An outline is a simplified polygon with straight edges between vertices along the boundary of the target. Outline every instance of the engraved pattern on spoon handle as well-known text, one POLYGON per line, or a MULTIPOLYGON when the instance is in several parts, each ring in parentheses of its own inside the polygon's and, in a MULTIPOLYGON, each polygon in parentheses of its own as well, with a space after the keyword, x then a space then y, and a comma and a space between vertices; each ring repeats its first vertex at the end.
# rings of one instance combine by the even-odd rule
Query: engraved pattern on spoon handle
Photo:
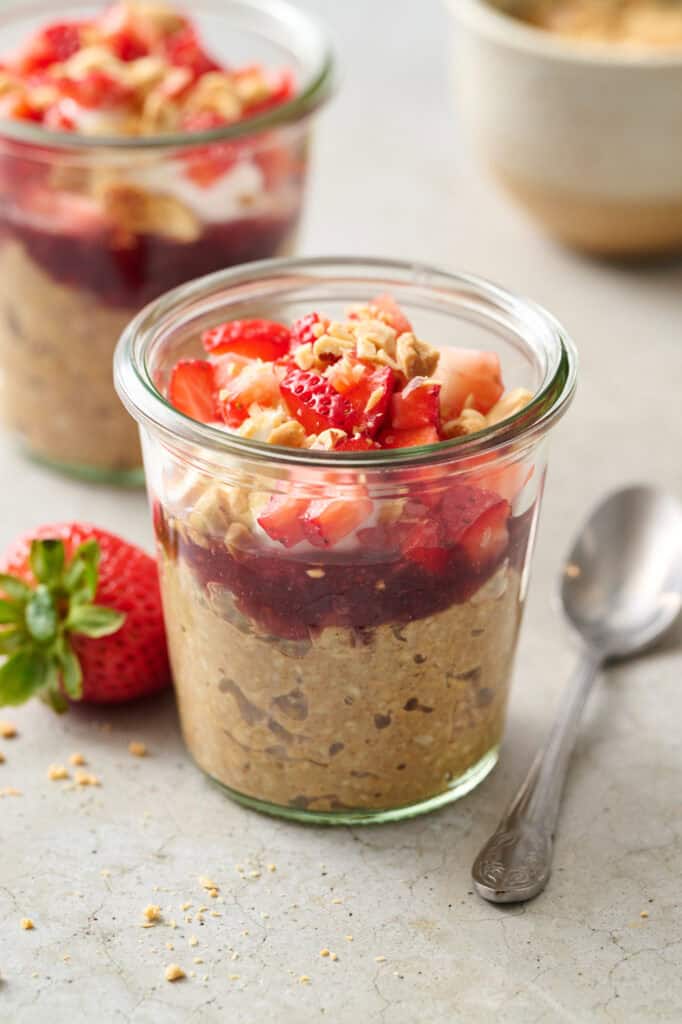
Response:
POLYGON ((598 652, 585 649, 572 679, 563 696, 558 714, 546 743, 536 756, 525 779, 495 832, 481 850, 471 870, 476 890, 483 897, 494 902, 510 902, 531 899, 545 887, 551 870, 553 836, 556 826, 567 769, 577 737, 583 710, 603 659, 598 652))

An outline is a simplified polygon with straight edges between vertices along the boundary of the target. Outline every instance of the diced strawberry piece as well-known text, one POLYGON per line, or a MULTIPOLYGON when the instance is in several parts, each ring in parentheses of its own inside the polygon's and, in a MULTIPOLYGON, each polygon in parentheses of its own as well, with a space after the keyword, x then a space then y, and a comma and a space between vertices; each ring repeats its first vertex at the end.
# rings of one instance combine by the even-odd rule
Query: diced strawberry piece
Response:
MULTIPOLYGON (((291 69, 285 68, 278 72, 270 73, 269 78, 270 91, 266 97, 247 106, 247 116, 255 116, 286 102, 294 96, 296 90, 294 74, 291 69)), ((244 70, 249 73, 250 68, 244 70)))
POLYGON ((180 360, 173 368, 168 388, 168 399, 177 410, 194 419, 203 422, 215 422, 216 414, 213 368, 209 362, 202 360, 180 360))
POLYGON ((391 405, 391 427, 397 430, 412 429, 427 426, 433 426, 440 431, 440 396, 441 384, 424 377, 414 377, 400 393, 394 394, 391 405))
POLYGON ((435 377, 442 382, 441 397, 441 415, 444 422, 458 418, 468 397, 472 395, 474 407, 483 414, 487 413, 503 394, 504 389, 499 358, 495 353, 470 349, 443 348, 441 352, 435 377))
POLYGON ((62 101, 58 101, 46 110, 42 119, 45 126, 48 130, 59 131, 74 131, 76 128, 76 123, 68 111, 68 109, 64 109, 64 105, 62 101))
POLYGON ((110 48, 115 55, 121 60, 125 62, 129 62, 149 55, 149 47, 147 42, 131 28, 125 28, 118 32, 108 37, 107 41, 110 48))
POLYGON ((334 451, 356 451, 379 450, 379 445, 367 436, 356 436, 352 437, 347 437, 343 438, 336 443, 334 447, 334 451))
POLYGON ((441 524, 433 519, 423 519, 410 525, 403 538, 401 545, 401 551, 406 558, 416 563, 432 573, 442 572, 447 566, 449 554, 443 538, 441 524))
POLYGON ((17 120, 32 121, 38 123, 42 122, 44 118, 43 112, 39 109, 33 106, 25 96, 18 96, 15 98, 10 97, 8 102, 3 102, 2 109, 2 116, 11 118, 17 120))
POLYGON ((249 360, 239 355, 229 354, 218 358, 213 362, 214 370, 214 385, 217 396, 217 409, 224 422, 228 425, 236 428, 247 418, 250 406, 255 403, 262 407, 276 406, 280 399, 279 381, 272 363, 249 360))
POLYGON ((353 417, 353 410, 349 403, 336 391, 324 376, 310 371, 303 371, 297 368, 289 373, 280 384, 282 396, 290 412, 303 426, 308 434, 318 434, 327 429, 336 428, 349 431, 349 424, 353 417))
POLYGON ((285 325, 276 322, 260 319, 236 320, 228 322, 206 331, 202 336, 202 343, 206 351, 213 356, 231 353, 242 355, 252 359, 261 359, 265 361, 274 361, 289 352, 291 341, 291 333, 285 325))
POLYGON ((51 233, 73 237, 84 238, 91 241, 98 235, 107 230, 108 224, 100 204, 94 199, 75 193, 34 186, 26 189, 24 196, 25 205, 36 221, 40 220, 51 233))
POLYGON ((189 25, 185 26, 170 36, 165 41, 166 56, 171 64, 188 68, 193 74, 197 78, 211 71, 219 70, 219 65, 205 53, 200 43, 195 29, 189 25))
POLYGON ((305 168, 304 159, 295 153, 291 146, 279 145, 272 141, 265 143, 260 139, 258 145, 254 148, 253 159, 263 174, 266 190, 272 190, 282 186, 287 179, 302 180, 305 168))
POLYGON ((441 507, 440 513, 449 542, 458 545, 464 552, 475 571, 480 572, 498 560, 507 548, 509 540, 508 522, 511 512, 510 504, 493 492, 478 489, 456 482, 448 488, 441 507))
POLYGON ((379 308, 385 315, 388 323, 399 335, 403 333, 412 331, 412 326, 409 320, 391 295, 387 294, 381 294, 373 299, 371 304, 379 308))
POLYGON ((297 346, 315 342, 317 336, 312 332, 315 325, 323 322, 317 312, 313 312, 299 318, 292 323, 291 330, 292 345, 297 346))
MULTIPOLYGON (((189 150, 181 155, 185 168, 185 176, 201 188, 208 188, 233 168, 245 154, 250 144, 247 140, 235 140, 228 142, 217 142, 189 150)), ((182 128, 188 132, 208 132, 225 126, 230 123, 226 118, 214 112, 200 111, 185 115, 182 121, 182 128)), ((180 94, 185 91, 192 78, 186 83, 179 86, 180 94)), ((173 92, 168 92, 169 98, 173 98, 173 92)))
POLYGON ((305 535, 309 542, 317 547, 324 548, 332 547, 349 535, 371 515, 373 504, 369 498, 360 496, 334 499, 318 499, 311 501, 302 521, 305 535))
POLYGON ((112 107, 127 100, 131 94, 131 90, 121 82, 104 72, 94 69, 76 79, 64 78, 59 80, 59 86, 63 94, 72 99, 81 106, 90 109, 98 109, 112 107))
POLYGON ((403 430, 396 430, 391 427, 384 429, 379 435, 377 439, 380 446, 388 449, 423 446, 437 443, 441 439, 438 430, 433 426, 426 426, 403 430))
POLYGON ((289 549, 304 539, 303 517, 308 509, 309 501, 305 499, 273 496, 266 507, 257 520, 259 524, 272 539, 277 541, 289 549))
POLYGON ((18 70, 21 74, 26 75, 48 68, 53 64, 65 62, 81 48, 81 26, 77 23, 64 22, 50 25, 41 30, 31 41, 19 60, 18 70))
POLYGON ((354 357, 346 356, 328 368, 325 375, 336 391, 343 395, 353 409, 353 417, 350 424, 355 433, 359 432, 374 437, 382 427, 387 416, 396 380, 393 370, 388 367, 379 367, 369 366, 354 357))

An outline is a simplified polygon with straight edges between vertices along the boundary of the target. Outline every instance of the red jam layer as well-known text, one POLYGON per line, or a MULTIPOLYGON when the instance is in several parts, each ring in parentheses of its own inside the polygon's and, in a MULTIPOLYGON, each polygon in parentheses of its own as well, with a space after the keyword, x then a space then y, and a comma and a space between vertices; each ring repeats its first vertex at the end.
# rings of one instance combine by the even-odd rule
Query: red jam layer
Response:
POLYGON ((453 546, 436 571, 418 562, 368 547, 364 560, 357 550, 347 555, 337 552, 335 561, 309 561, 282 551, 240 552, 237 558, 219 542, 207 548, 191 542, 157 509, 155 519, 157 538, 170 560, 183 560, 192 570, 200 586, 217 585, 231 592, 238 610, 260 630, 274 637, 303 641, 328 626, 355 630, 361 643, 367 632, 383 625, 399 626, 441 612, 453 605, 467 602, 498 570, 505 560, 519 571, 524 564, 538 503, 525 513, 507 520, 509 542, 494 560, 478 570, 460 547, 453 546), (307 574, 322 567, 324 576, 307 574))

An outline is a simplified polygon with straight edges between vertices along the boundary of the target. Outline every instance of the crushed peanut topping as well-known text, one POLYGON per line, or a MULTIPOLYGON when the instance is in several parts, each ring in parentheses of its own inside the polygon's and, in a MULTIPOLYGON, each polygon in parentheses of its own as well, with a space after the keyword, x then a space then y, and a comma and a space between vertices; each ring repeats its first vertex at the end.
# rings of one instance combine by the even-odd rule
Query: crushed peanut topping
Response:
POLYGON ((142 758, 148 755, 148 749, 143 742, 135 741, 131 741, 128 746, 129 753, 133 756, 142 758))
POLYGON ((0 737, 7 739, 15 738, 18 734, 17 728, 14 724, 7 721, 0 721, 0 737))
POLYGON ((47 774, 49 780, 55 781, 67 779, 69 778, 69 773, 66 767, 60 764, 53 764, 49 766, 47 774))
POLYGON ((171 964, 166 967, 164 975, 166 980, 169 982, 174 982, 185 978, 186 976, 185 972, 178 964, 171 964))

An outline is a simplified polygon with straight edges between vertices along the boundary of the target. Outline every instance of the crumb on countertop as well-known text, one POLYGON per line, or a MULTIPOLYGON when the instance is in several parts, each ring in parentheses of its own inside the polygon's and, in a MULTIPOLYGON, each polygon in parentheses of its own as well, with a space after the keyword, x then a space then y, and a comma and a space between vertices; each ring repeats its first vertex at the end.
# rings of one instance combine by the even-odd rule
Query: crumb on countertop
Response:
POLYGON ((15 738, 18 734, 18 730, 14 724, 7 721, 0 721, 0 737, 7 739, 15 738))
POLYGON ((76 784, 83 787, 94 786, 100 786, 101 784, 100 779, 92 773, 84 771, 79 771, 74 774, 74 779, 76 784))
POLYGON ((190 946, 195 947, 198 945, 198 940, 196 936, 192 935, 191 935, 188 940, 190 946))
POLYGON ((148 755, 148 750, 145 744, 139 741, 131 741, 128 746, 129 753, 136 757, 144 757, 148 755))
POLYGON ((640 917, 644 919, 649 917, 649 912, 646 910, 642 910, 640 913, 640 917))
POLYGON ((185 978, 186 975, 183 969, 177 964, 169 964, 165 970, 165 979, 170 982, 174 982, 185 978))
POLYGON ((87 763, 85 758, 83 754, 79 752, 75 752, 70 755, 69 760, 70 763, 75 766, 81 766, 87 763))
POLYGON ((153 923, 159 921, 161 918, 161 910, 160 905, 150 904, 146 906, 143 912, 145 917, 148 922, 153 923))
POLYGON ((49 780, 55 781, 67 779, 69 778, 69 773, 66 767, 61 764, 53 764, 49 766, 47 774, 49 780))
POLYGON ((12 786, 7 786, 0 790, 0 797, 13 796, 19 796, 23 795, 22 791, 12 786))
POLYGON ((33 920, 26 917, 21 919, 20 923, 22 930, 33 930, 35 926, 33 920))

